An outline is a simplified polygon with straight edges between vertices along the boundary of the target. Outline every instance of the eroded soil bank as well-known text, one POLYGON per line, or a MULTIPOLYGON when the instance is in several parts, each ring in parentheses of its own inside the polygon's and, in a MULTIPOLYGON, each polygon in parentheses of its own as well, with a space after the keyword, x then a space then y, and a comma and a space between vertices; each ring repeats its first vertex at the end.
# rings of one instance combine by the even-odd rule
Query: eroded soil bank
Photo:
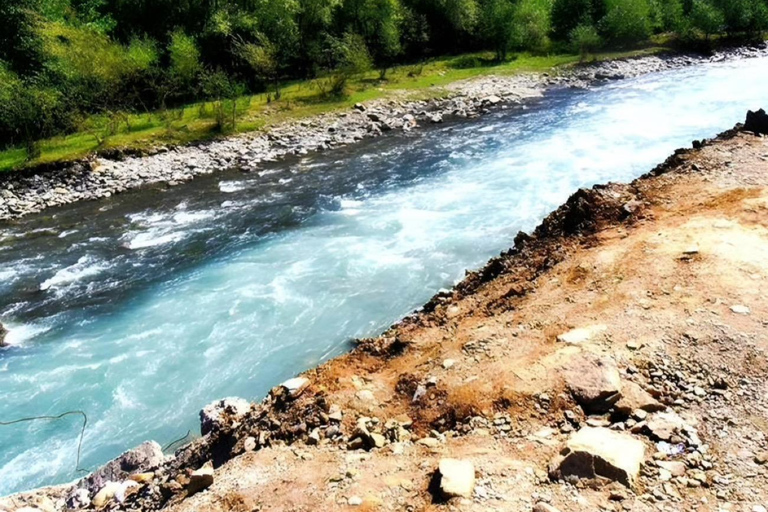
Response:
POLYGON ((768 505, 768 460, 766 384, 768 241, 768 139, 735 129, 696 149, 680 151, 650 173, 626 185, 611 184, 578 191, 531 234, 518 234, 514 247, 377 338, 361 341, 355 350, 276 388, 261 405, 231 399, 205 412, 204 436, 167 459, 151 444, 77 484, 0 499, 0 510, 60 510, 85 507, 119 510, 230 511, 275 510, 498 510, 575 511, 726 510, 760 512, 768 505))

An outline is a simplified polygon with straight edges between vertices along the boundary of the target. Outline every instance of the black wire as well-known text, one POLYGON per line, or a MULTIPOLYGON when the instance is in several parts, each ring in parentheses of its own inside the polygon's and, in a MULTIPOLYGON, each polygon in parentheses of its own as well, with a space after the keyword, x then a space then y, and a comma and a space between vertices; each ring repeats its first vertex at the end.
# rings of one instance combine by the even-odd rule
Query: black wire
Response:
POLYGON ((182 437, 175 440, 170 443, 163 448, 162 449, 163 451, 167 451, 170 447, 179 442, 182 441, 190 436, 192 430, 188 430, 186 434, 182 437))
POLYGON ((0 421, 0 426, 5 426, 12 425, 24 422, 29 422, 39 420, 58 420, 70 415, 80 414, 83 418, 83 424, 79 438, 75 471, 80 472, 88 472, 89 470, 80 467, 81 450, 84 434, 88 420, 85 412, 78 410, 74 410, 72 411, 68 411, 56 416, 38 416, 22 418, 6 422, 0 421))

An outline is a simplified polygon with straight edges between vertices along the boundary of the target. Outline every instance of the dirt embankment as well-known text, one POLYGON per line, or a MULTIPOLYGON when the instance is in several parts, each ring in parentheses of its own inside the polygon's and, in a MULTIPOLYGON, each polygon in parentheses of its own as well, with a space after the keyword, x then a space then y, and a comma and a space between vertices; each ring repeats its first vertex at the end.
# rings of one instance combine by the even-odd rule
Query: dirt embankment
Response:
POLYGON ((578 191, 531 234, 520 233, 509 250, 377 338, 361 341, 355 350, 273 390, 263 404, 246 405, 233 400, 210 410, 205 428, 211 432, 156 468, 126 465, 81 485, 91 488, 77 493, 65 488, 0 501, 0 510, 31 506, 60 509, 68 496, 70 505, 103 504, 106 509, 167 509, 175 511, 445 510, 624 511, 678 510, 760 512, 768 505, 768 386, 766 381, 768 337, 768 138, 734 130, 696 149, 679 151, 650 173, 627 185, 610 184, 578 191), (95 493, 109 479, 119 481, 110 492, 95 493), (132 484, 119 483, 133 473, 132 484))

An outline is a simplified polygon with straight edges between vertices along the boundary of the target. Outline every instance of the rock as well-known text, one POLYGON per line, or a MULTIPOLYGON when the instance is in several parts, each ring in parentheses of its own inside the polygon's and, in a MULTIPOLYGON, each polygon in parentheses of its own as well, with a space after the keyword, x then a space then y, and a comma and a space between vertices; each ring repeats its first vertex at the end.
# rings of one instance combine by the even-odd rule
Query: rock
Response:
POLYGON ((122 454, 79 482, 77 486, 89 490, 91 494, 105 486, 107 482, 116 482, 125 480, 132 474, 146 472, 159 466, 165 461, 165 457, 159 444, 153 441, 148 441, 122 454))
POLYGON ((296 398, 302 394, 305 389, 309 386, 309 380, 304 377, 295 377, 284 382, 279 386, 286 390, 291 398, 296 398))
POLYGON ((348 499, 348 505, 353 506, 359 506, 363 504, 363 499, 358 496, 353 496, 348 499))
POLYGON ((669 472, 671 476, 677 477, 684 476, 686 472, 686 466, 684 462, 678 461, 658 461, 657 463, 658 467, 663 469, 669 472))
POLYGON ((438 113, 434 113, 428 116, 430 123, 434 124, 438 124, 443 123, 443 118, 442 114, 438 113))
POLYGON ((609 358, 598 356, 594 354, 584 353, 571 359, 563 371, 566 385, 574 398, 587 413, 598 413, 607 412, 621 397, 622 384, 619 373, 614 361, 609 358))
POLYGON ((499 104, 502 101, 500 97, 495 95, 491 95, 482 99, 481 104, 484 106, 490 106, 499 104))
POLYGON ((204 407, 199 413, 201 424, 201 435, 205 435, 224 426, 228 420, 236 420, 241 418, 250 411, 250 404, 246 399, 235 397, 229 397, 211 403, 204 407))
POLYGON ((557 336, 557 341, 560 342, 570 344, 579 344, 588 341, 595 335, 606 330, 608 326, 602 325, 595 325, 586 327, 573 329, 557 336))
POLYGON ((117 492, 122 489, 122 485, 118 482, 111 481, 107 481, 96 494, 93 499, 92 502, 93 507, 97 509, 101 509, 114 498, 117 492))
POLYGON ((5 340, 8 333, 8 330, 6 329, 2 323, 0 323, 0 348, 8 346, 5 340))
POLYGON ((89 494, 87 490, 82 488, 76 488, 66 497, 65 503, 68 509, 73 509, 88 508, 91 504, 91 500, 89 494))
POLYGON ((674 411, 660 413, 654 414, 646 423, 645 428, 651 435, 654 439, 664 441, 670 441, 672 437, 686 429, 687 425, 674 411))
POLYGON ((382 448, 386 443, 386 439, 383 435, 376 433, 371 433, 370 438, 374 447, 378 448, 382 448))
POLYGON ((426 438, 422 438, 416 441, 416 443, 427 447, 433 448, 439 446, 440 442, 439 440, 435 438, 428 437, 426 438))
POLYGON ((751 311, 749 307, 742 305, 735 305, 730 308, 733 313, 743 315, 749 315, 751 311))
POLYGON ((591 479, 600 478, 618 482, 630 488, 635 485, 645 453, 645 448, 642 442, 628 434, 600 427, 585 427, 571 436, 562 452, 550 465, 550 476, 555 479, 573 477, 591 479))
POLYGON ((187 495, 191 496, 210 487, 214 481, 214 471, 212 463, 209 461, 204 464, 201 468, 191 473, 187 487, 187 495))
POLYGON ((455 363, 455 360, 451 359, 445 359, 442 364, 443 368, 447 370, 453 367, 455 363))
POLYGON ((475 471, 474 466, 471 461, 445 458, 440 460, 438 468, 440 493, 446 498, 459 497, 470 498, 473 492, 475 483, 475 471))
POLYGON ((360 112, 364 112, 366 111, 366 107, 362 104, 361 103, 357 103, 354 105, 354 109, 360 112))
POLYGON ((254 437, 250 436, 244 440, 243 447, 246 452, 255 450, 257 446, 256 440, 254 437))
POLYGON ((640 386, 634 382, 628 381, 623 381, 621 387, 621 398, 614 404, 614 410, 623 415, 628 416, 634 413, 634 411, 641 410, 647 412, 656 412, 664 410, 665 406, 662 405, 640 386))
POLYGON ((547 503, 541 502, 537 503, 533 506, 532 512, 561 512, 557 508, 547 503))
POLYGON ((753 132, 757 134, 768 134, 768 114, 762 109, 754 112, 750 110, 747 113, 746 120, 744 126, 744 130, 753 132))

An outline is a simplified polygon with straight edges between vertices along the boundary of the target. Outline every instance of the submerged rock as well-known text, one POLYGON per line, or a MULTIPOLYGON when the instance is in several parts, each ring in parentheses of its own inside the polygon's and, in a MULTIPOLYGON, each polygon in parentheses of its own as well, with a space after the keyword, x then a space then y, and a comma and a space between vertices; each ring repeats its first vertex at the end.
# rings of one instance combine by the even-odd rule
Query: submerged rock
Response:
POLYGON ((584 427, 572 436, 561 453, 550 465, 550 476, 555 479, 574 477, 578 479, 604 479, 618 482, 628 487, 634 487, 645 455, 645 446, 641 441, 627 434, 600 427, 584 427))
POLYGON ((0 348, 8 346, 8 345, 5 341, 5 339, 8 333, 8 331, 1 322, 0 324, 0 348))

